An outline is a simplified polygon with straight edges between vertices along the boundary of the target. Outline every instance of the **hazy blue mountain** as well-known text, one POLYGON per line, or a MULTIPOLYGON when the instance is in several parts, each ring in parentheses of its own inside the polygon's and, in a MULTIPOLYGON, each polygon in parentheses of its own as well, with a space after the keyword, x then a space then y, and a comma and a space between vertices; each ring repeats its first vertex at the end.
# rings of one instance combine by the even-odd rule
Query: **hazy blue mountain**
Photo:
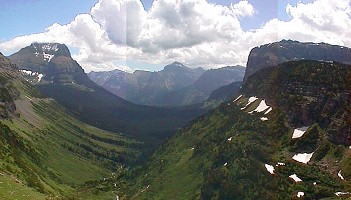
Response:
POLYGON ((221 87, 217 89, 212 92, 207 100, 210 101, 219 101, 221 102, 229 100, 233 98, 237 93, 240 89, 242 85, 242 83, 241 81, 237 81, 221 87))
POLYGON ((151 72, 138 70, 133 73, 129 73, 117 70, 115 70, 108 72, 90 72, 88 75, 93 81, 115 94, 129 101, 139 104, 161 106, 179 106, 200 103, 207 99, 212 91, 224 85, 226 85, 235 81, 240 81, 243 79, 245 68, 239 66, 231 67, 225 67, 217 69, 213 69, 205 71, 201 68, 192 69, 178 62, 174 62, 158 72, 151 72))

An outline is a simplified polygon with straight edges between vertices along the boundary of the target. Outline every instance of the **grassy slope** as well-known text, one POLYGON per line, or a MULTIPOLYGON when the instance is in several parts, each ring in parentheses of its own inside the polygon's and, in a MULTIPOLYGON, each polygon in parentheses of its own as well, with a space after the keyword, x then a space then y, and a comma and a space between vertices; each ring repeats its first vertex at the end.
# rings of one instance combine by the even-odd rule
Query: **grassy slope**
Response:
MULTIPOLYGON (((137 144, 134 140, 128 139, 121 135, 102 130, 83 123, 70 116, 64 109, 51 99, 45 99, 29 84, 15 74, 5 72, 1 72, 0 76, 6 80, 8 85, 20 92, 20 96, 15 100, 18 116, 13 116, 10 118, 1 120, 0 155, 0 170, 5 174, 1 177, 4 185, 14 188, 13 198, 22 198, 21 195, 37 195, 37 199, 42 199, 46 196, 70 196, 75 198, 79 198, 80 194, 75 190, 81 185, 87 181, 91 181, 111 176, 111 172, 116 170, 117 165, 133 162, 137 152, 134 150, 137 144), (13 181, 14 176, 19 180, 18 183, 13 181), (28 187, 34 188, 37 191, 34 191, 28 187), (20 192, 22 189, 29 192, 20 192)), ((9 194, 0 192, 3 196, 9 194)), ((113 197, 113 192, 109 196, 113 197)))
MULTIPOLYGON (((351 179, 349 175, 350 167, 350 149, 335 145, 326 140, 325 133, 316 123, 303 137, 298 140, 291 139, 292 129, 285 120, 284 115, 277 109, 268 115, 269 120, 264 122, 259 119, 261 114, 250 115, 243 112, 233 103, 223 104, 216 110, 185 128, 155 153, 146 167, 140 171, 135 183, 130 186, 131 199, 231 199, 235 197, 239 199, 286 199, 295 198, 298 191, 303 191, 308 199, 317 198, 336 197, 334 193, 340 191, 351 191, 351 186, 349 181, 341 181, 336 175, 338 170, 342 170, 346 180, 351 179), (307 166, 291 159, 294 154, 303 151, 303 147, 312 143, 316 143, 315 155, 307 166), (279 162, 285 162, 285 166, 275 167, 275 176, 268 173, 264 167, 266 163, 274 166, 279 162), (301 183, 295 183, 287 177, 295 173, 304 181, 301 183), (323 163, 327 164, 331 170, 327 170, 323 167, 323 163), (312 184, 317 181, 316 187, 312 184), (232 140, 228 141, 231 136, 232 140), (340 165, 336 161, 340 161, 340 165)), ((248 112, 257 107, 259 100, 243 111, 248 112)), ((239 103, 242 108, 247 103, 246 98, 242 98, 239 103)))
POLYGON ((41 199, 45 199, 45 194, 40 193, 31 188, 19 183, 13 178, 12 177, 5 174, 1 175, 0 176, 0 199, 16 199, 21 200, 34 199, 38 200, 41 199))

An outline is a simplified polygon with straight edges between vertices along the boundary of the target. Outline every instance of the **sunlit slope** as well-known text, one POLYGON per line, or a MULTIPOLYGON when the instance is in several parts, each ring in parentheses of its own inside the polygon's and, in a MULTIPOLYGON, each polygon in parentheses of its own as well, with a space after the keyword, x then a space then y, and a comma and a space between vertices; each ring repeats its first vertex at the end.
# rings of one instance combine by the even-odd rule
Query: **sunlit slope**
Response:
POLYGON ((300 199, 330 199, 349 198, 351 194, 351 153, 350 144, 343 130, 351 125, 348 116, 350 107, 349 100, 349 79, 351 72, 350 66, 336 63, 309 61, 299 61, 287 63, 261 71, 251 76, 241 90, 236 98, 220 105, 220 107, 181 130, 155 153, 147 164, 134 179, 129 188, 129 194, 132 199, 300 199))
POLYGON ((24 199, 26 194, 28 199, 43 199, 50 196, 79 197, 77 190, 81 185, 88 181, 99 180, 110 176, 119 166, 133 162, 138 154, 136 150, 138 143, 122 135, 105 131, 78 121, 52 99, 45 98, 18 74, 18 70, 5 58, 0 55, 0 87, 1 91, 0 102, 0 111, 1 115, 0 126, 0 169, 1 173, 0 194, 0 199, 9 199, 9 195, 14 199, 24 199))

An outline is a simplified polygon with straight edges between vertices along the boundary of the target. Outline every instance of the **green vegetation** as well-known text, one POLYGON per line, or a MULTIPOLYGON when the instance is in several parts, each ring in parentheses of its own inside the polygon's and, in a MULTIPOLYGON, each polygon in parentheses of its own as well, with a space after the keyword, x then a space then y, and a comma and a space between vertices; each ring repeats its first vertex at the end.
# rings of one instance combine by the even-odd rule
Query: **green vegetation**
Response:
MULTIPOLYGON (((350 154, 351 150, 343 144, 348 144, 345 130, 349 130, 350 122, 348 116, 349 106, 348 102, 351 70, 350 66, 334 63, 326 63, 311 61, 286 62, 280 66, 263 70, 249 78, 241 91, 243 97, 235 103, 231 102, 226 102, 207 115, 200 118, 180 131, 158 150, 154 154, 146 166, 133 172, 132 181, 127 191, 131 199, 234 199, 291 199, 297 199, 298 192, 304 192, 304 199, 337 199, 336 192, 351 192, 350 173, 351 169, 350 154), (258 106, 260 98, 243 110, 239 109, 246 105, 250 95, 264 98, 269 105, 273 105, 273 111, 266 115, 268 121, 260 120, 264 113, 247 114, 258 106), (310 153, 314 152, 311 160, 306 164, 295 161, 291 158, 298 153, 310 153), (295 127, 310 126, 301 138, 292 139, 292 132, 295 127), (269 173, 265 168, 265 164, 275 167, 274 174, 269 173), (290 176, 295 173, 303 182, 295 182, 290 176), (338 78, 325 77, 325 74, 337 74, 338 78), (345 180, 338 176, 339 171, 345 180), (309 74, 314 74, 312 79, 309 74)), ((345 198, 351 195, 344 195, 345 198)))
MULTIPOLYGON (((349 191, 351 187, 350 183, 340 180, 335 173, 339 166, 334 161, 340 159, 344 162, 350 162, 347 155, 348 149, 343 148, 340 152, 341 157, 336 157, 334 152, 340 148, 325 139, 325 132, 316 124, 302 137, 298 139, 291 139, 291 128, 287 127, 283 112, 276 110, 269 115, 269 121, 262 122, 259 118, 259 114, 250 115, 244 113, 235 105, 222 104, 219 108, 185 128, 175 136, 153 155, 150 162, 143 169, 139 169, 139 176, 135 178, 135 182, 131 183, 129 190, 132 199, 228 199, 234 197, 241 199, 288 199, 297 195, 297 191, 303 191, 307 199, 317 199, 329 197, 336 197, 334 193, 338 191, 349 191), (303 164, 292 160, 292 156, 299 150, 308 149, 312 137, 316 137, 318 142, 315 147, 316 154, 308 164, 303 164), (323 150, 323 143, 329 143, 330 148, 325 156, 317 160, 318 152, 323 150), (296 183, 288 177, 293 174, 297 174, 304 182, 296 183), (275 174, 271 175, 265 168, 265 163, 275 167, 275 174), (335 170, 332 172, 324 169, 326 163, 335 170), (275 166, 281 161, 285 166, 275 166)), ((351 170, 347 165, 345 172, 351 170)))
POLYGON ((2 112, 0 126, 0 198, 68 199, 188 199, 296 199, 298 192, 304 192, 304 199, 337 199, 336 192, 351 192, 351 149, 345 145, 350 145, 348 134, 350 129, 350 103, 351 67, 342 64, 311 61, 297 61, 262 70, 249 78, 240 92, 243 96, 236 102, 225 102, 207 115, 201 117, 182 129, 159 148, 143 167, 133 167, 146 157, 141 151, 146 149, 144 144, 120 134, 113 133, 96 128, 76 120, 69 111, 94 124, 118 130, 126 130, 133 134, 140 133, 139 138, 144 138, 153 133, 146 144, 157 144, 167 133, 166 127, 176 127, 194 115, 192 107, 177 109, 157 109, 129 104, 122 101, 117 105, 112 96, 88 82, 77 73, 70 76, 63 75, 61 80, 52 84, 38 84, 39 89, 60 102, 46 98, 12 71, 0 73, 1 108, 2 112), (253 112, 263 98, 274 108, 269 114, 253 112), (305 164, 292 159, 296 154, 312 152, 314 156, 305 164), (310 126, 301 138, 292 138, 293 129, 302 126, 310 126), (258 100, 246 106, 250 96, 258 96, 258 100), (302 180, 298 182, 289 177, 294 174, 302 180), (157 122, 163 122, 157 126, 149 126, 157 122), (96 103, 104 105, 99 110, 96 103), (272 173, 267 166, 274 168, 272 173), (66 108, 61 107, 58 103, 62 103, 66 108), (262 121, 263 116, 268 118, 262 121), (333 78, 330 74, 338 76, 333 78))
MULTIPOLYGON (((98 184, 89 186, 95 190, 82 191, 87 182, 91 184, 112 177, 112 173, 117 173, 119 166, 130 165, 136 161, 139 155, 140 143, 123 135, 102 130, 83 123, 77 120, 52 99, 45 98, 35 89, 12 71, 0 72, 1 87, 4 97, 0 100, 11 107, 6 109, 7 115, 0 120, 0 199, 91 199, 95 196, 105 199, 114 196, 111 190, 99 190, 98 184)), ((114 178, 114 183, 107 183, 112 187, 115 183, 120 185, 121 177, 114 178)))
POLYGON ((6 175, 2 173, 2 175, 0 175, 0 199, 10 199, 27 200, 29 199, 42 200, 46 199, 46 195, 36 191, 33 189, 24 185, 19 182, 13 177, 6 175))

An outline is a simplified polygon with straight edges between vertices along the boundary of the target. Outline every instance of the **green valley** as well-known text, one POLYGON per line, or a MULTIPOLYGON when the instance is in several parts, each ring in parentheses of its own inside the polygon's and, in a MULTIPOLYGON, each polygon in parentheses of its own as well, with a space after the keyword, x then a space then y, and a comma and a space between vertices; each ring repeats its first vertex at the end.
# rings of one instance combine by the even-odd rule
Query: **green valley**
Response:
MULTIPOLYGON (((0 158, 1 184, 5 186, 0 188, 0 198, 14 198, 22 199, 30 196, 34 199, 65 199, 69 198, 78 199, 88 199, 84 197, 89 194, 89 190, 81 193, 79 189, 87 182, 110 178, 112 173, 116 173, 118 168, 134 162, 140 153, 138 148, 141 144, 123 135, 104 131, 76 120, 68 111, 53 100, 42 95, 30 84, 21 77, 17 69, 6 58, 1 57, 0 83, 1 87, 1 108, 2 118, 0 122, 0 158)), ((116 196, 111 192, 107 192, 108 196, 116 196)))
POLYGON ((301 197, 308 199, 321 199, 325 198, 334 199, 349 197, 351 192, 350 177, 350 143, 347 139, 347 134, 342 137, 342 132, 336 129, 346 130, 350 123, 346 117, 337 117, 341 112, 343 116, 348 114, 349 104, 341 104, 349 101, 349 95, 341 95, 348 92, 351 71, 351 67, 343 64, 312 61, 297 61, 282 64, 276 67, 268 68, 253 75, 249 78, 240 91, 236 99, 222 104, 209 114, 198 119, 190 125, 184 128, 159 149, 151 158, 145 167, 139 170, 139 176, 133 177, 129 192, 131 199, 297 199, 301 197), (326 110, 325 106, 330 106, 333 99, 339 108, 326 110), (311 114, 300 115, 291 113, 305 112, 299 106, 307 110, 311 110, 311 114), (337 71, 341 72, 336 77, 320 78, 337 71), (334 94, 330 96, 319 93, 320 88, 325 88, 325 93, 334 94), (295 99, 311 99, 313 97, 313 102, 298 101, 295 99), (323 120, 325 116, 329 116, 330 121, 323 120), (314 74, 314 78, 308 78, 310 74, 314 74), (318 88, 313 86, 318 81, 318 88), (288 90, 287 86, 295 88, 288 90), (308 128, 298 128, 304 125, 308 128), (334 100, 335 95, 340 98, 334 100))
POLYGON ((351 0, 95 0, 0 0, 0 200, 351 200, 351 0))

